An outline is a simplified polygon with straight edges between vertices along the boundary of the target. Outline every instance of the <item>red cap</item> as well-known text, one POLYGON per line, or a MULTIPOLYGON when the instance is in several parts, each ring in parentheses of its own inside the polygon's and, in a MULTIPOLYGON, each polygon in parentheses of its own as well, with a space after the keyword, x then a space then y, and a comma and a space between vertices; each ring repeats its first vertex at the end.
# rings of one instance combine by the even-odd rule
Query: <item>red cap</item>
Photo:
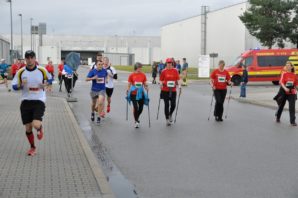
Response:
POLYGON ((167 58, 166 61, 166 63, 173 63, 173 59, 171 58, 167 58))

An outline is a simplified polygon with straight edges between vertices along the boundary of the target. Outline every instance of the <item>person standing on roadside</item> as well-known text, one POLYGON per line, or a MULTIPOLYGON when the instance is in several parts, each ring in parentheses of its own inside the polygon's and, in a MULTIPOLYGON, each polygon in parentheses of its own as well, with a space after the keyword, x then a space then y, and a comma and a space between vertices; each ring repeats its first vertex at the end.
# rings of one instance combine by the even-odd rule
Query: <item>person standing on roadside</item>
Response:
POLYGON ((290 61, 287 61, 286 64, 285 70, 282 74, 280 80, 280 85, 284 92, 283 100, 282 100, 276 113, 276 122, 280 123, 280 118, 285 104, 288 99, 289 106, 290 122, 291 126, 297 126, 295 119, 296 119, 295 114, 295 105, 297 98, 297 92, 296 88, 298 84, 297 79, 295 72, 295 68, 294 67, 290 61))
POLYGON ((132 101, 133 105, 133 111, 135 122, 135 128, 139 128, 140 126, 140 122, 139 118, 143 110, 143 107, 145 103, 148 99, 148 88, 146 75, 142 72, 142 64, 138 62, 137 62, 134 67, 134 71, 128 78, 128 85, 126 93, 127 95, 128 101, 132 101), (145 91, 146 89, 147 93, 145 91))
POLYGON ((221 61, 220 59, 218 69, 216 69, 211 73, 210 78, 211 82, 210 83, 212 87, 214 93, 215 101, 216 101, 215 106, 214 112, 215 120, 218 122, 222 122, 223 120, 222 118, 224 110, 224 102, 226 97, 227 91, 227 85, 231 85, 232 86, 231 78, 227 70, 224 69, 225 65, 225 63, 222 59, 221 61))
POLYGON ((86 81, 92 81, 92 85, 90 95, 92 100, 91 107, 91 121, 95 121, 95 110, 97 113, 97 124, 99 124, 101 120, 100 115, 100 114, 103 110, 104 106, 104 102, 106 93, 106 88, 105 84, 107 80, 107 71, 103 68, 103 64, 102 60, 97 62, 97 67, 89 71, 88 75, 87 76, 86 81), (97 108, 96 110, 96 106, 97 104, 97 108))
POLYGON ((161 89, 160 98, 164 100, 165 108, 164 110, 166 121, 167 126, 169 126, 173 123, 173 119, 172 115, 175 110, 176 106, 177 89, 177 85, 179 89, 179 94, 181 94, 181 90, 180 77, 178 72, 176 68, 173 67, 174 63, 172 58, 167 58, 166 61, 166 67, 162 72, 160 76, 160 81, 161 89))
POLYGON ((47 71, 44 67, 40 67, 35 64, 36 58, 35 52, 31 50, 25 52, 25 57, 27 65, 18 71, 14 78, 12 82, 12 88, 15 90, 22 90, 21 103, 20 109, 22 121, 25 126, 26 134, 28 140, 31 148, 27 152, 28 155, 33 156, 36 154, 36 147, 34 141, 33 127, 37 132, 37 137, 40 141, 43 137, 44 133, 42 123, 43 118, 46 106, 45 107, 46 95, 45 91, 48 86, 52 84, 52 76, 47 71))
POLYGON ((188 63, 186 62, 186 58, 183 58, 182 73, 183 83, 182 84, 183 86, 187 86, 187 81, 188 67, 188 63))
POLYGON ((241 97, 245 98, 246 96, 246 86, 248 82, 248 77, 247 66, 245 65, 243 65, 242 68, 243 69, 241 81, 240 92, 240 97, 241 97))

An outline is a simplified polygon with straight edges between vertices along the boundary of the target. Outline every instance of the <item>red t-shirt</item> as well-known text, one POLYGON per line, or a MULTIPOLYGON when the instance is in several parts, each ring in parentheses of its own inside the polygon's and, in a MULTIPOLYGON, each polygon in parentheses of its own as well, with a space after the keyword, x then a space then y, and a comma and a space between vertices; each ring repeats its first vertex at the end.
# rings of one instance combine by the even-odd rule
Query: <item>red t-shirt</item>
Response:
POLYGON ((225 70, 221 71, 219 69, 215 69, 211 74, 210 78, 213 80, 213 85, 215 88, 216 89, 222 90, 227 89, 227 82, 230 81, 231 78, 228 72, 228 71, 225 70))
POLYGON ((19 68, 19 67, 17 64, 13 64, 11 67, 11 72, 14 76, 15 75, 19 68))
POLYGON ((62 72, 64 68, 64 65, 63 64, 59 64, 58 67, 58 74, 59 76, 62 75, 62 72))
MULTIPOLYGON (((142 86, 146 83, 147 79, 146 80, 146 75, 143 73, 142 72, 138 73, 135 72, 131 74, 130 75, 128 79, 128 82, 132 84, 132 85, 137 87, 142 86)), ((131 92, 132 95, 136 95, 137 94, 137 90, 131 92)))
POLYGON ((23 63, 21 64, 20 65, 19 69, 20 69, 26 66, 27 65, 23 63))
POLYGON ((295 73, 289 72, 284 72, 281 77, 281 78, 280 82, 284 84, 287 88, 290 87, 294 87, 288 92, 285 93, 289 95, 292 94, 296 94, 297 92, 296 88, 297 84, 297 78, 295 73))
POLYGON ((48 72, 50 73, 54 73, 54 66, 52 65, 46 65, 46 67, 45 67, 48 72))
POLYGON ((173 90, 171 91, 176 92, 177 81, 181 80, 180 79, 179 73, 177 69, 173 68, 171 69, 167 69, 167 68, 163 70, 160 76, 160 81, 164 82, 163 83, 162 91, 166 91, 169 92, 170 90, 171 87, 172 89, 173 90))

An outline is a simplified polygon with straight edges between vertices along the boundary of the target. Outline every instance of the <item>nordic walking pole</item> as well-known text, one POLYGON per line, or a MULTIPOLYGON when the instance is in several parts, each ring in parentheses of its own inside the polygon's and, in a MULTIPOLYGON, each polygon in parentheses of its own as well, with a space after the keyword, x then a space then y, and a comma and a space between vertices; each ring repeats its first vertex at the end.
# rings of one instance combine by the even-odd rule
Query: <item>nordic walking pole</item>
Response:
POLYGON ((175 118, 174 123, 176 123, 177 114, 179 106, 179 104, 181 93, 181 87, 180 89, 178 99, 176 113, 175 114, 175 118))
MULTIPOLYGON (((148 101, 148 113, 149 125, 149 129, 151 127, 151 123, 150 114, 150 106, 149 108, 150 101, 148 101)), ((148 90, 147 91, 147 95, 149 99, 149 97, 148 90)))
POLYGON ((226 112, 225 119, 227 119, 229 107, 230 100, 232 91, 232 85, 231 85, 228 99, 227 109, 226 112))
POLYGON ((157 119, 158 121, 159 113, 160 105, 161 97, 159 97, 158 109, 157 114, 157 119))
POLYGON ((208 122, 210 120, 210 116, 211 114, 212 108, 214 97, 214 90, 213 92, 211 101, 209 114, 208 118, 208 122))
POLYGON ((127 94, 126 101, 126 121, 128 121, 128 96, 127 94))

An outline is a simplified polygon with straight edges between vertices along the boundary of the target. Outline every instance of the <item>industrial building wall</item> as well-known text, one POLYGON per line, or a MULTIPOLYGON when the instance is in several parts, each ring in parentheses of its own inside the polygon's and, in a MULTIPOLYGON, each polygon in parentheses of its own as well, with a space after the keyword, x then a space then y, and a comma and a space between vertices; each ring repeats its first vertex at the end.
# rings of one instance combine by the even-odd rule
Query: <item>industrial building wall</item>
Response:
POLYGON ((6 63, 10 63, 9 56, 10 47, 10 43, 6 40, 0 36, 0 59, 2 59, 2 58, 6 60, 6 63))
POLYGON ((218 53, 218 58, 215 59, 215 63, 216 62, 221 59, 225 60, 226 64, 233 62, 236 57, 246 50, 246 28, 238 17, 244 13, 246 9, 246 3, 241 3, 222 9, 212 12, 208 13, 207 18, 208 16, 207 23, 207 54, 214 53, 218 53))
MULTIPOLYGON (((261 46, 257 40, 249 34, 243 23, 241 21, 239 17, 247 8, 248 4, 245 2, 214 11, 208 12, 207 17, 207 54, 214 53, 218 53, 219 57, 215 59, 215 63, 220 59, 224 59, 227 64, 231 63, 236 57, 246 50, 255 47, 261 46)), ((173 23, 165 26, 161 28, 161 55, 164 60, 167 57, 172 57, 181 59, 183 57, 187 58, 189 65, 193 67, 196 67, 198 63, 198 59, 201 54, 201 15, 173 23)))
POLYGON ((168 57, 173 57, 176 59, 182 59, 183 57, 187 58, 190 66, 196 66, 197 64, 201 49, 201 16, 197 16, 192 18, 181 21, 165 26, 161 28, 161 56, 164 61, 168 57))

